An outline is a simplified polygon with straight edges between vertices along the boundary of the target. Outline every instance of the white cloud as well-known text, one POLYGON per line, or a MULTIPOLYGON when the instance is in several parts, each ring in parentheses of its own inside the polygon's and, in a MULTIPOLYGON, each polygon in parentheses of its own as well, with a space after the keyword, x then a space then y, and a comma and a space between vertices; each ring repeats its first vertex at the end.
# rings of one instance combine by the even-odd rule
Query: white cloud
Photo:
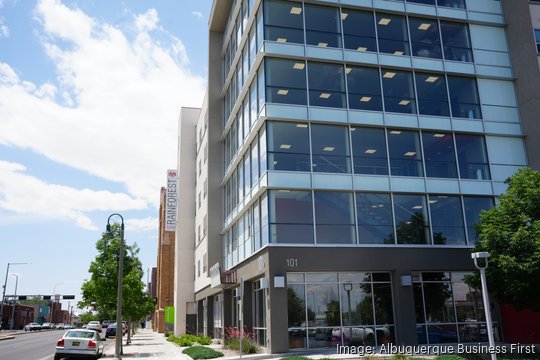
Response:
MULTIPOLYGON (((133 200, 139 206, 142 200, 157 207, 160 187, 165 181, 166 169, 176 165, 177 120, 181 106, 200 106, 205 89, 205 80, 192 74, 187 66, 189 58, 181 40, 161 31, 159 36, 169 36, 166 40, 154 38, 148 31, 159 28, 159 16, 154 8, 134 18, 135 37, 131 40, 118 28, 91 18, 79 9, 71 9, 58 0, 39 0, 34 14, 43 27, 43 45, 47 55, 55 62, 58 76, 56 84, 36 84, 22 79, 9 64, 0 63, 0 144, 32 150, 54 161, 111 181, 124 183, 129 195, 114 194, 116 209, 133 207, 133 200)), ((100 208, 95 205, 85 207, 83 201, 74 201, 66 215, 77 220, 82 227, 89 227, 82 212, 100 208)), ((3 204, 18 212, 31 211, 23 204, 19 205, 11 191, 23 196, 12 186, 0 190, 5 196, 3 204)), ((51 194, 66 193, 65 188, 47 184, 37 198, 53 200, 51 194)), ((113 196, 94 191, 74 191, 78 200, 85 199, 94 205, 96 193, 103 198, 113 196)))
POLYGON ((138 219, 134 218, 126 220, 126 227, 131 231, 153 231, 158 229, 159 221, 159 219, 154 217, 145 217, 147 218, 142 218, 138 219))
POLYGON ((203 12, 198 11, 194 11, 193 10, 192 15, 200 19, 201 19, 205 16, 201 13, 203 12))
POLYGON ((77 189, 70 187, 47 183, 27 174, 25 165, 0 160, 0 208, 20 214, 33 215, 51 219, 72 220, 80 227, 91 230, 97 230, 90 218, 85 213, 93 211, 140 210, 146 208, 147 204, 144 200, 132 198, 125 194, 106 191, 95 191, 88 189, 77 189))
MULTIPOLYGON (((9 37, 10 33, 9 27, 5 24, 5 19, 2 17, 0 17, 0 38, 5 37, 9 37)), ((0 1, 0 9, 2 6, 1 0, 0 1)))

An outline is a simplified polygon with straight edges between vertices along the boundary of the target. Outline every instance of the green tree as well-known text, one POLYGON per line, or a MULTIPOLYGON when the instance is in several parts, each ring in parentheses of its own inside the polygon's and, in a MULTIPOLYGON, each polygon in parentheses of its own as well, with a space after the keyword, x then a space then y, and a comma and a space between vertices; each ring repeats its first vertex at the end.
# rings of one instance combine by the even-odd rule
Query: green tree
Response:
POLYGON ((511 304, 520 309, 540 310, 540 173, 528 168, 523 168, 506 181, 508 188, 505 194, 499 197, 500 203, 493 209, 482 212, 480 221, 476 228, 481 240, 475 251, 486 251, 490 253, 489 264, 486 272, 490 295, 500 302, 511 304))
MULTIPOLYGON (((84 282, 82 286, 82 299, 78 304, 79 308, 91 306, 98 314, 100 320, 116 318, 118 269, 118 259, 120 243, 120 225, 114 224, 111 228, 111 233, 104 233, 95 245, 99 253, 89 266, 90 279, 84 282)), ((142 263, 137 256, 139 251, 138 246, 134 245, 124 245, 124 259, 122 295, 122 314, 129 324, 133 321, 139 321, 152 311, 154 307, 153 301, 144 290, 142 263)))
POLYGON ((87 312, 80 315, 80 321, 84 324, 86 324, 91 321, 98 321, 99 319, 97 315, 90 312, 87 312))

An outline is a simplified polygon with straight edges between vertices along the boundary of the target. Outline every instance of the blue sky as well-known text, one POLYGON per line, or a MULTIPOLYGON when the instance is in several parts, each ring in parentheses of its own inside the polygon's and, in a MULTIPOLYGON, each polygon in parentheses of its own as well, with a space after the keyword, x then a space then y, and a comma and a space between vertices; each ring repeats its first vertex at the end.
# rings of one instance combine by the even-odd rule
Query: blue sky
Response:
MULTIPOLYGON (((207 27, 211 0, 136 0, 124 1, 82 0, 0 0, 0 281, 3 285, 7 262, 30 262, 30 265, 13 266, 9 272, 19 274, 18 294, 51 294, 56 286, 56 293, 75 294, 80 301, 80 286, 89 276, 87 270, 96 253, 95 244, 104 230, 107 218, 111 213, 120 212, 126 220, 126 239, 129 244, 137 243, 145 271, 157 263, 157 223, 160 187, 165 185, 167 168, 176 168, 177 120, 181 106, 200 106, 205 91, 207 67, 207 27)), ((14 293, 15 277, 9 276, 6 294, 14 293)))

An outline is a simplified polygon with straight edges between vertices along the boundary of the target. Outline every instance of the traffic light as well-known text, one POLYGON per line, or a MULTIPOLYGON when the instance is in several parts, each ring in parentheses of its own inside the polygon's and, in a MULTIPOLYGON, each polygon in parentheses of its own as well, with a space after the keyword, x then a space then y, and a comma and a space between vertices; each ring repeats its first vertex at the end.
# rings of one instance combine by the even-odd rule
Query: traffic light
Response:
POLYGON ((27 296, 18 296, 18 300, 27 300, 27 296))
POLYGON ((75 296, 73 295, 63 295, 62 298, 64 300, 74 300, 75 298, 75 296))
POLYGON ((51 296, 49 295, 45 295, 44 297, 43 295, 43 300, 50 300, 51 298, 51 296))

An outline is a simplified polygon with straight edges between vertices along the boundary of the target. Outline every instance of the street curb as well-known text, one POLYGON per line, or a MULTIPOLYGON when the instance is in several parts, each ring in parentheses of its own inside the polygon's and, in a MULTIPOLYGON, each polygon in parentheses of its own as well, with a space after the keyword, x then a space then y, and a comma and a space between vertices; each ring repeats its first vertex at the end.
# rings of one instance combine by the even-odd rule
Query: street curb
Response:
POLYGON ((16 337, 12 335, 10 336, 6 336, 0 337, 0 341, 6 340, 13 339, 16 337))

